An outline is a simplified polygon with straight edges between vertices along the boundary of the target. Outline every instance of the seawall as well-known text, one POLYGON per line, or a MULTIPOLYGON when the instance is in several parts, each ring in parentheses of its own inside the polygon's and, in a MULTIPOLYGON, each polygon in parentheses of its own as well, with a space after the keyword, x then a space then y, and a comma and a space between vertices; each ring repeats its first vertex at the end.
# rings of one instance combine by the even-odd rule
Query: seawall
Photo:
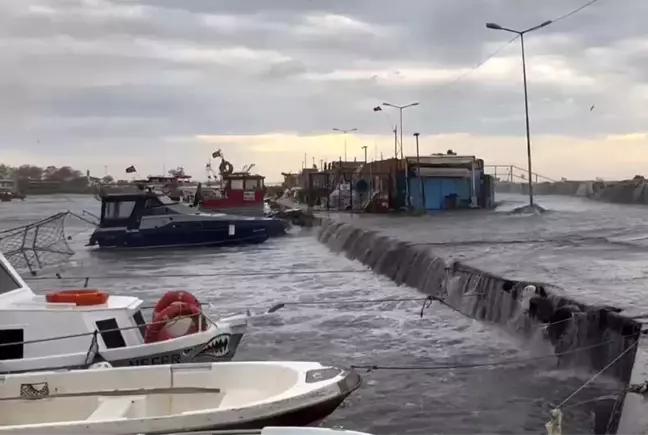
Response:
MULTIPOLYGON (((428 246, 399 240, 386 236, 379 231, 324 219, 318 234, 319 240, 335 252, 341 253, 366 265, 374 271, 391 279, 397 284, 410 286, 425 294, 439 299, 466 315, 478 320, 502 324, 515 331, 528 336, 534 335, 544 326, 544 337, 553 344, 556 353, 562 354, 559 358, 559 364, 584 366, 593 370, 602 370, 637 340, 641 329, 641 323, 620 315, 614 307, 588 305, 561 294, 559 289, 546 283, 511 280, 477 269, 461 262, 448 262, 435 254, 428 246), (535 286, 535 290, 524 288, 529 285, 535 286)), ((606 372, 626 383, 630 379, 636 348, 632 348, 606 372)))
MULTIPOLYGON (((623 204, 637 204, 648 205, 648 182, 642 178, 639 177, 631 180, 617 181, 613 182, 593 181, 575 181, 547 182, 534 184, 534 193, 538 195, 566 195, 583 197, 598 201, 623 204)), ((528 194, 528 185, 524 183, 498 183, 495 191, 505 193, 515 193, 528 194)))

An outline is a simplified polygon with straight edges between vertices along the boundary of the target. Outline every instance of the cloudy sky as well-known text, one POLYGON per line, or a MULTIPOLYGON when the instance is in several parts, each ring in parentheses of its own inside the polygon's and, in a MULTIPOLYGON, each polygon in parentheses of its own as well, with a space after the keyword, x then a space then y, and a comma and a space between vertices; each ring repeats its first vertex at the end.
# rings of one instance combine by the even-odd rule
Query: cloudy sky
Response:
MULTIPOLYGON (((211 152, 220 147, 236 167, 251 163, 271 181, 281 180, 280 172, 299 169, 306 153, 309 164, 344 157, 344 138, 331 130, 357 128, 359 133, 347 137, 347 159, 364 158, 361 146, 367 145, 369 158, 393 155, 392 125, 399 120, 397 110, 372 111, 382 101, 401 105, 420 101, 420 106, 404 110, 404 154, 416 153, 412 133, 421 132, 421 154, 453 150, 482 157, 487 164, 526 165, 523 95, 519 40, 512 42, 477 70, 473 68, 511 40, 512 34, 485 29, 487 20, 520 30, 561 16, 582 5, 584 0, 0 0, 0 161, 11 164, 70 165, 102 176, 105 170, 122 178, 125 166, 135 165, 142 176, 181 165, 196 177, 205 178, 204 166, 211 152)), ((600 0, 582 11, 526 36, 532 140, 536 172, 554 178, 621 178, 641 174, 648 176, 648 104, 648 37, 646 0, 600 0)))

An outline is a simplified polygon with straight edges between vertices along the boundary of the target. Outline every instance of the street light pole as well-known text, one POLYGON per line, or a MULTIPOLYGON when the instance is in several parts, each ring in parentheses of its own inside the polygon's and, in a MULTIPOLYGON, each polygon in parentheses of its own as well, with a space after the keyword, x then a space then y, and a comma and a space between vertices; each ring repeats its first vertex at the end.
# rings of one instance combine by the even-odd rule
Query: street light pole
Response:
POLYGON ((346 162, 347 160, 347 146, 346 137, 347 133, 355 131, 357 131, 357 128, 347 129, 347 130, 335 128, 333 128, 333 130, 344 134, 344 157, 346 162))
POLYGON ((416 151, 418 170, 418 176, 421 190, 422 206, 424 211, 428 210, 426 209, 425 187, 423 178, 421 175, 420 157, 419 148, 419 133, 414 133, 416 140, 416 151))
MULTIPOLYGON (((412 103, 402 106, 395 105, 390 103, 383 102, 383 106, 399 109, 400 119, 400 148, 401 160, 405 159, 404 158, 403 147, 403 109, 419 105, 419 103, 417 102, 412 103)), ((407 171, 407 163, 405 160, 405 202, 406 206, 410 207, 409 188, 409 179, 407 171)), ((397 154, 395 158, 398 158, 397 154)))
POLYGON ((524 40, 524 35, 530 32, 550 25, 553 21, 546 21, 541 24, 523 31, 519 31, 503 27, 495 23, 486 23, 486 28, 494 30, 501 30, 519 35, 521 43, 522 64, 523 70, 523 83, 524 89, 525 111, 527 149, 528 171, 529 204, 530 208, 534 206, 533 194, 532 167, 530 132, 527 83, 526 66, 524 40))
POLYGON ((398 158, 398 143, 397 128, 395 125, 393 130, 394 136, 394 141, 395 153, 394 157, 396 161, 398 158))
POLYGON ((367 161, 367 148, 369 148, 366 145, 361 147, 363 150, 364 148, 364 162, 366 165, 367 161))
POLYGON ((384 102, 382 105, 385 106, 395 108, 399 110, 400 120, 400 149, 401 159, 404 159, 403 152, 403 109, 411 107, 420 105, 418 102, 411 103, 407 105, 401 106, 396 105, 384 102))

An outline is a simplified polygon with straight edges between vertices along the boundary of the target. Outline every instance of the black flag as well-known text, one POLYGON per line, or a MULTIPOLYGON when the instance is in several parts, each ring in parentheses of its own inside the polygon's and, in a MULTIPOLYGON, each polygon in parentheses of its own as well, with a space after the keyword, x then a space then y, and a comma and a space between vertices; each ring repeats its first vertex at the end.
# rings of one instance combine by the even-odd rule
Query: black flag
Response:
POLYGON ((374 113, 375 112, 380 111, 382 111, 382 108, 379 106, 377 106, 373 108, 374 113))
POLYGON ((127 173, 134 173, 136 172, 136 168, 132 165, 128 167, 127 167, 125 171, 127 173))

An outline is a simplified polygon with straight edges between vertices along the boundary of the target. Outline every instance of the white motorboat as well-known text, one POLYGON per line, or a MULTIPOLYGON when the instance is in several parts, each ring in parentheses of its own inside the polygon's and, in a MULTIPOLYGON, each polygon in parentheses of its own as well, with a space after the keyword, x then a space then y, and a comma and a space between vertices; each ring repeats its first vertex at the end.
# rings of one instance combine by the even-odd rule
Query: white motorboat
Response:
POLYGON ((202 314, 199 303, 188 292, 173 292, 161 299, 156 309, 162 320, 147 324, 142 313, 143 301, 135 297, 110 295, 96 290, 79 290, 52 292, 37 296, 0 252, 0 373, 12 373, 36 370, 85 367, 96 361, 108 361, 113 366, 152 365, 198 361, 226 361, 231 360, 247 327, 247 315, 238 315, 211 322, 202 314), (176 297, 183 299, 177 303, 176 297))
POLYGON ((333 412, 362 382, 357 373, 312 362, 224 362, 117 368, 92 368, 85 370, 35 372, 0 376, 0 433, 23 434, 110 434, 114 435, 137 434, 161 434, 175 431, 208 430, 258 429, 268 426, 304 426, 318 422, 333 412))

